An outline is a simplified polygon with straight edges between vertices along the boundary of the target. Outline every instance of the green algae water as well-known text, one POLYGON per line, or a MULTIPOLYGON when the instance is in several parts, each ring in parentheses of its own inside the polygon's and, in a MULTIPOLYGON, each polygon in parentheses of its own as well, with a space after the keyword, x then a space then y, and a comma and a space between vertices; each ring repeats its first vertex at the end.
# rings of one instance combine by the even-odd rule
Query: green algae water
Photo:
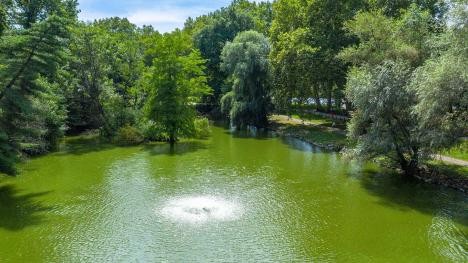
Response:
POLYGON ((205 141, 183 142, 171 149, 167 144, 122 148, 95 144, 91 141, 77 140, 65 144, 60 152, 29 161, 21 167, 22 172, 17 178, 0 178, 0 262, 468 262, 468 198, 465 194, 441 187, 405 180, 397 176, 381 173, 374 168, 341 159, 339 155, 321 150, 298 140, 246 133, 232 133, 220 127, 215 127, 211 138, 205 141))

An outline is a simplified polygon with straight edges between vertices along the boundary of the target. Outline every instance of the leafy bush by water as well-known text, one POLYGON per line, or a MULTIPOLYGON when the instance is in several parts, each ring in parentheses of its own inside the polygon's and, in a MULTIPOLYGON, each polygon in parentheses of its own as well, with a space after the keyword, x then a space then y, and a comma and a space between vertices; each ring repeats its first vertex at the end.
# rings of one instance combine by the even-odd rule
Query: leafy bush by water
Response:
POLYGON ((115 138, 115 142, 122 145, 134 145, 142 143, 144 139, 143 135, 141 134, 139 130, 132 126, 126 125, 118 130, 117 134, 115 138))
POLYGON ((195 137, 198 138, 206 138, 210 136, 211 134, 211 129, 209 121, 206 117, 201 117, 203 118, 198 118, 194 120, 195 132, 195 137))
POLYGON ((139 125, 139 128, 143 135, 145 140, 150 141, 164 141, 168 140, 168 136, 165 132, 163 126, 151 120, 144 120, 146 121, 141 121, 139 125))

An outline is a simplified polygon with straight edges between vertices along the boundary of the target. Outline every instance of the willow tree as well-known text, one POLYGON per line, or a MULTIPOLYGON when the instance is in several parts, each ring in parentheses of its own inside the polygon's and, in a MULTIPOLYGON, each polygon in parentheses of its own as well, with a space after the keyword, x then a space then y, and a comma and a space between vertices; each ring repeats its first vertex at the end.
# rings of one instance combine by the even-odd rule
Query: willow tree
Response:
POLYGON ((255 31, 246 31, 239 34, 232 42, 228 42, 223 49, 221 68, 230 75, 232 86, 232 90, 225 95, 221 101, 222 107, 224 112, 229 114, 232 123, 239 128, 251 125, 259 127, 263 127, 267 125, 268 121, 267 116, 270 104, 270 64, 268 56, 270 50, 270 46, 267 38, 263 35, 255 31))
POLYGON ((341 52, 340 57, 357 66, 349 72, 346 92, 355 109, 348 128, 350 138, 357 143, 352 151, 354 156, 369 159, 384 157, 401 168, 407 175, 417 173, 421 163, 438 149, 449 146, 466 131, 467 114, 466 81, 466 32, 463 27, 447 31, 461 32, 458 37, 449 37, 442 41, 448 43, 439 48, 436 40, 442 35, 433 31, 434 20, 429 11, 412 4, 408 9, 402 12, 398 18, 387 17, 381 11, 361 12, 352 20, 346 23, 346 28, 360 39, 359 44, 346 48, 341 52))
POLYGON ((220 68, 220 57, 223 47, 227 41, 232 41, 236 35, 240 32, 254 28, 254 22, 252 17, 246 12, 241 9, 237 6, 245 1, 235 1, 229 6, 216 11, 205 17, 206 18, 206 22, 205 26, 195 33, 193 38, 195 46, 199 49, 203 57, 207 59, 207 73, 209 76, 208 84, 213 88, 213 96, 206 98, 207 102, 215 104, 219 102, 219 98, 223 95, 223 85, 227 76, 220 68))
POLYGON ((429 41, 432 34, 431 29, 435 22, 428 11, 420 8, 415 5, 411 5, 409 9, 405 10, 399 18, 393 18, 385 16, 381 10, 375 10, 367 12, 360 12, 351 20, 345 22, 345 29, 350 33, 358 38, 359 42, 342 50, 338 56, 345 61, 357 66, 365 65, 374 66, 382 63, 386 60, 398 60, 407 62, 413 67, 420 66, 428 56, 430 50, 429 41))
POLYGON ((432 41, 436 47, 432 49, 431 58, 415 71, 411 85, 415 89, 418 99, 418 103, 415 109, 424 141, 429 145, 432 151, 436 151, 453 146, 460 137, 466 136, 468 129, 468 73, 466 69, 468 68, 468 53, 466 52, 468 44, 468 11, 465 6, 461 3, 454 6, 450 15, 452 26, 445 32, 432 41))
POLYGON ((152 65, 147 72, 147 88, 151 94, 146 106, 148 118, 159 124, 162 128, 163 132, 167 134, 170 143, 173 144, 181 137, 189 137, 194 136, 195 132, 194 122, 196 117, 195 106, 202 96, 210 94, 211 90, 207 85, 207 79, 204 72, 205 68, 205 60, 201 57, 200 52, 191 47, 188 36, 178 30, 170 34, 166 34, 162 37, 157 38, 152 49, 148 51, 153 58, 152 65))
POLYGON ((409 87, 411 71, 406 64, 391 62, 386 62, 381 65, 372 68, 368 67, 352 70, 347 83, 346 95, 356 108, 348 127, 348 137, 356 142, 354 147, 350 152, 352 156, 364 159, 373 159, 383 157, 387 158, 393 164, 401 168, 408 175, 415 173, 419 165, 422 149, 420 133, 413 108, 416 104, 416 96, 414 90, 409 87))

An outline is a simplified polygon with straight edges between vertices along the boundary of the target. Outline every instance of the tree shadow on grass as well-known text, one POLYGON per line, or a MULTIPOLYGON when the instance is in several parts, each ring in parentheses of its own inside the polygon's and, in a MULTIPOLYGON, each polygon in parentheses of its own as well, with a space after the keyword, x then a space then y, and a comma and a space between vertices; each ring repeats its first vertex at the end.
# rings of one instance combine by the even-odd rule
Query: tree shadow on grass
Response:
POLYGON ((144 149, 152 155, 163 155, 174 156, 183 155, 189 153, 194 152, 208 148, 207 143, 199 141, 185 141, 176 143, 172 146, 168 143, 164 143, 148 144, 143 146, 144 149))
POLYGON ((42 213, 50 210, 53 208, 42 205, 40 201, 36 199, 47 194, 50 192, 43 192, 27 194, 23 194, 12 185, 0 185, 0 228, 6 229, 12 231, 19 231, 29 226, 33 226, 45 222, 42 213))
POLYGON ((390 171, 377 172, 376 170, 366 169, 358 176, 362 187, 371 194, 379 198, 379 203, 402 211, 410 210, 414 210, 434 216, 441 216, 449 218, 463 225, 468 226, 468 195, 464 193, 441 186, 426 183, 411 177, 406 177, 390 171))

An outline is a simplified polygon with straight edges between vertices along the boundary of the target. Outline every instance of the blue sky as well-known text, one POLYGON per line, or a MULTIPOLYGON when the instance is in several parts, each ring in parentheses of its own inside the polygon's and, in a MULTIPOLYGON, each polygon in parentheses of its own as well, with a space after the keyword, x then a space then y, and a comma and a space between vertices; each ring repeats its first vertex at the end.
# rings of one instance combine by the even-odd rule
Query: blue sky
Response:
POLYGON ((79 7, 80 11, 79 18, 84 21, 92 21, 96 19, 117 16, 122 17, 126 17, 133 23, 140 25, 152 25, 161 32, 168 32, 178 27, 182 27, 187 17, 196 17, 200 15, 208 13, 221 7, 229 5, 232 0, 79 0, 79 7))

